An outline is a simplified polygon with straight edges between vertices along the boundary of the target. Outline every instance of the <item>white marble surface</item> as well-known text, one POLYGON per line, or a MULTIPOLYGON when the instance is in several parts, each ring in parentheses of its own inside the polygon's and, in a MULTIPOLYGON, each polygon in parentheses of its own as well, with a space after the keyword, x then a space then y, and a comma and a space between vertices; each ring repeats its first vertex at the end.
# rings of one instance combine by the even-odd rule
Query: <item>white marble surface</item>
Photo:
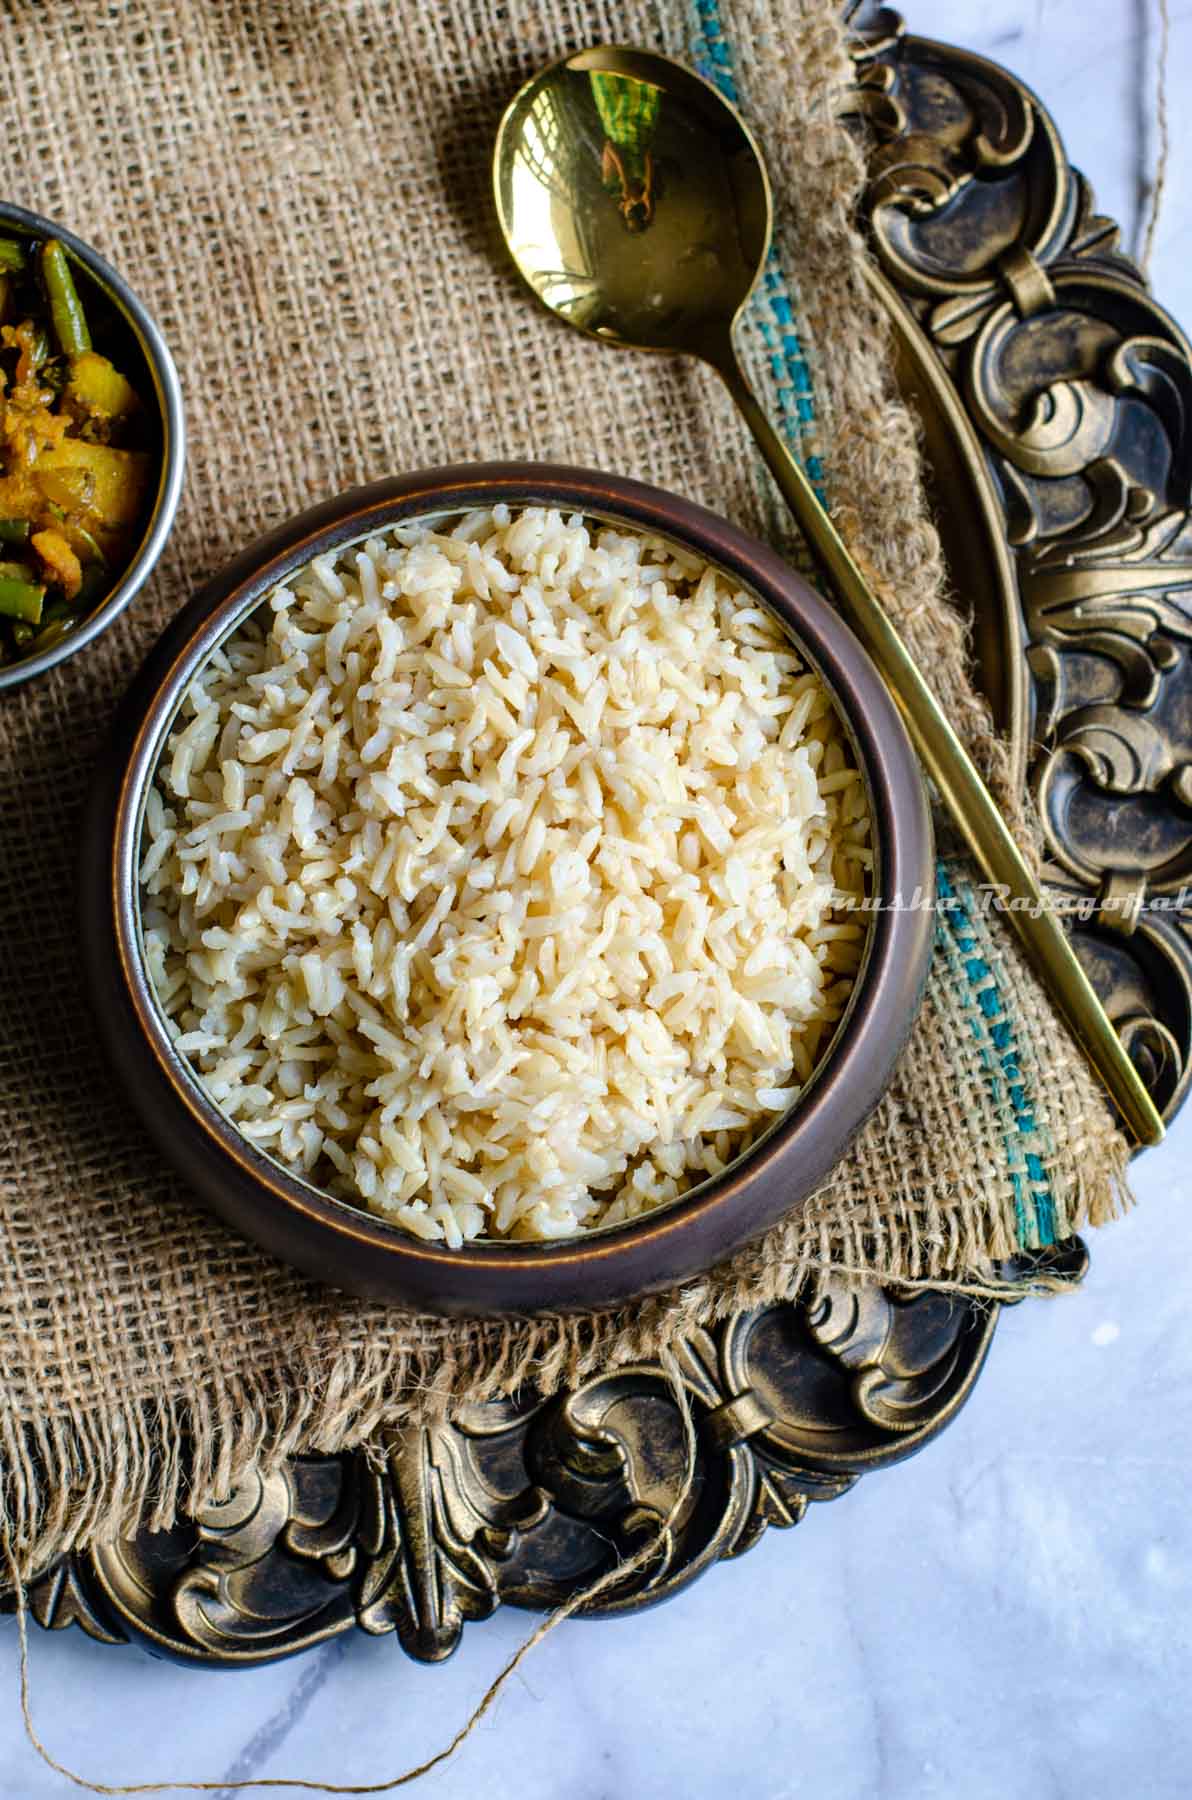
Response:
MULTIPOLYGON (((1192 1785, 1192 1641, 1192 1316, 1185 1302, 1192 1251, 1192 1116, 1186 1115, 1165 1146, 1136 1166, 1137 1212, 1094 1238, 1092 1277, 1076 1297, 1024 1307, 1005 1318, 976 1396, 943 1438, 917 1458, 811 1514, 795 1533, 771 1533, 742 1563, 717 1569, 671 1605, 627 1623, 566 1625, 539 1649, 456 1759, 420 1784, 441 1799, 698 1800, 732 1791, 753 1800, 831 1793, 836 1800, 964 1795, 965 1800, 1186 1796, 1192 1785)), ((99 1781, 302 1775, 343 1782, 374 1781, 428 1755, 447 1740, 526 1630, 525 1618, 504 1614, 470 1630, 453 1663, 430 1671, 406 1661, 393 1641, 358 1639, 258 1673, 199 1676, 66 1633, 33 1641, 32 1682, 37 1723, 59 1757, 99 1781)), ((1030 81, 1053 111, 1069 149, 1131 241, 1153 148, 1149 131, 1156 0, 905 0, 913 28, 993 54, 1030 81)), ((1192 270, 1187 259, 1192 151, 1192 5, 1171 0, 1173 167, 1153 271, 1158 292, 1185 323, 1192 322, 1192 270)), ((27 1749, 17 1711, 15 1629, 0 1623, 0 1794, 38 1800, 72 1791, 27 1749)))

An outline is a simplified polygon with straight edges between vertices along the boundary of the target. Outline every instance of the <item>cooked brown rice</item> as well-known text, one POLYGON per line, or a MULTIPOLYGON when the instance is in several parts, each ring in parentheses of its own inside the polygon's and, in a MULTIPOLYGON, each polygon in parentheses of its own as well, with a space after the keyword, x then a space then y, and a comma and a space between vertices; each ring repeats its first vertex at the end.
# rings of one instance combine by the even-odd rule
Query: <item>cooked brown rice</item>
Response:
POLYGON ((249 1139, 293 1170, 425 1238, 556 1237, 633 1218, 722 1169, 796 1100, 844 1008, 864 935, 839 898, 861 892, 870 858, 865 792, 827 693, 769 614, 718 570, 662 541, 542 509, 497 509, 392 530, 315 561, 280 588, 194 679, 167 744, 146 809, 141 877, 147 966, 178 1046, 213 1100, 249 1139))

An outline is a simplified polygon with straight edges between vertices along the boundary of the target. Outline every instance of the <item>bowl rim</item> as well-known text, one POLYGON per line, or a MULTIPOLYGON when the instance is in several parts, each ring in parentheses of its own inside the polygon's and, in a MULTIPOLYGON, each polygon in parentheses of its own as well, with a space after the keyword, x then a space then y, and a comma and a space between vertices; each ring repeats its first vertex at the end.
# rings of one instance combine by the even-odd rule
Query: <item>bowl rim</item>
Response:
POLYGON ((0 201, 0 227, 11 227, 29 236, 58 239, 125 317, 143 355, 152 380, 162 431, 161 467, 152 511, 134 556, 101 605, 55 646, 0 669, 0 692, 17 687, 65 661, 96 639, 125 609, 141 589, 161 556, 179 505, 185 468, 186 438, 181 384, 171 353, 153 316, 119 272, 98 252, 76 234, 48 218, 13 203, 0 201))
POLYGON ((459 1249, 425 1239, 317 1188, 255 1148, 218 1109, 169 1038, 141 956, 137 867, 145 795, 184 688, 218 643, 287 576, 319 555, 414 517, 495 505, 555 505, 670 537, 724 568, 778 613, 828 684, 847 722, 869 786, 884 893, 929 892, 933 881, 930 822, 920 773, 898 714, 867 654, 826 602, 774 552, 703 506, 626 478, 555 464, 503 463, 450 466, 387 479, 326 500, 257 541, 205 585, 166 629, 131 688, 101 768, 84 843, 82 936, 101 1031, 150 1129, 211 1205, 244 1233, 303 1269, 373 1297, 404 1299, 429 1310, 480 1315, 603 1306, 695 1276, 758 1235, 807 1195, 832 1166, 883 1093, 921 998, 933 920, 927 905, 873 911, 863 973, 818 1077, 790 1111, 721 1176, 626 1224, 552 1241, 467 1240, 459 1249), (798 1192, 776 1176, 794 1158, 798 1192), (90 904, 101 881, 105 904, 90 904))

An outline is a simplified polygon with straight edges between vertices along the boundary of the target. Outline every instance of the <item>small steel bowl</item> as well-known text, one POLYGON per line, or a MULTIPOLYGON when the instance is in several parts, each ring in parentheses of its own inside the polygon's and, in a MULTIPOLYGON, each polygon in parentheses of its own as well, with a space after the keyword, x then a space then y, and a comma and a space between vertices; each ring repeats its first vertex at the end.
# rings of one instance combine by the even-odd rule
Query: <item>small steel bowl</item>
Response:
POLYGON ((932 836, 920 773, 902 724, 873 664, 827 604, 772 551, 718 517, 676 496, 618 477, 552 465, 494 464, 440 469, 385 481, 329 501, 261 539, 211 582, 172 622, 135 680, 100 768, 84 837, 81 931, 95 1013, 116 1070, 162 1151, 205 1202, 237 1230, 307 1273, 360 1295, 447 1314, 486 1315, 597 1308, 670 1285, 708 1269, 806 1199, 836 1161, 884 1091, 920 1001, 931 940, 932 836), (835 697, 867 783, 872 813, 877 896, 903 902, 871 912, 867 948, 848 1009, 808 1088, 772 1131, 724 1173, 635 1222, 549 1243, 472 1240, 457 1250, 424 1241, 312 1186, 254 1147, 218 1110, 173 1045, 144 967, 137 875, 145 797, 178 706, 196 671, 279 583, 314 558, 409 519, 500 503, 549 505, 666 537, 720 566, 778 615, 835 697))
POLYGON ((125 369, 145 404, 154 406, 158 428, 159 482, 137 548, 103 601, 55 646, 0 668, 0 691, 17 686, 74 655, 103 632, 139 592, 159 558, 172 525, 180 497, 185 462, 185 436, 181 390, 173 360, 157 325, 123 278, 98 253, 69 230, 26 209, 0 201, 0 235, 61 241, 81 278, 80 295, 86 308, 88 288, 97 289, 120 315, 127 334, 121 349, 127 358, 125 369))

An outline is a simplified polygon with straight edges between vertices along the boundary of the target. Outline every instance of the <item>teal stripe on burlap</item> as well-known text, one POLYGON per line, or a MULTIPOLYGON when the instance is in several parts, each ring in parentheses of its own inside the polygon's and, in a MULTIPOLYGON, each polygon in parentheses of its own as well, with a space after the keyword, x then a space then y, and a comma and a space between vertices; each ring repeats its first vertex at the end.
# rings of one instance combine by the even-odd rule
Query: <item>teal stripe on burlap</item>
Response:
POLYGON ((985 951, 987 944, 970 903, 959 891, 945 864, 937 865, 937 888, 941 904, 937 924, 937 953, 945 956, 956 979, 969 984, 969 1024, 979 1048, 980 1064, 994 1104, 1010 1116, 1006 1137, 1011 1179, 1014 1187, 1017 1241, 1022 1249, 1040 1249, 1056 1242, 1056 1207, 1045 1166, 1038 1152, 1039 1129, 1019 1055, 1015 1021, 1006 1006, 998 981, 985 951))
MULTIPOLYGON (((783 430, 792 452, 798 457, 822 499, 824 467, 818 444, 814 390, 811 367, 798 326, 792 295, 777 250, 772 246, 749 312, 750 323, 757 328, 766 352, 783 430)), ((698 71, 717 86, 734 105, 738 102, 732 55, 720 15, 718 0, 694 0, 696 27, 693 42, 693 60, 698 71)))
MULTIPOLYGON (((966 1010, 979 1051, 979 1065, 993 1105, 1007 1116, 1006 1147, 1015 1200, 1017 1242, 1022 1249, 1040 1249, 1056 1242, 1056 1208, 1045 1165, 1039 1154, 1040 1134, 1018 1052, 1015 1024, 983 948, 983 940, 973 912, 941 863, 937 869, 938 892, 943 903, 937 921, 936 954, 944 956, 954 976, 968 987, 966 1010)), ((766 347, 783 434, 822 496, 824 466, 818 447, 812 363, 798 324, 792 293, 777 249, 772 247, 749 313, 766 347)), ((717 0, 695 0, 694 66, 734 104, 739 103, 732 52, 717 0)))

